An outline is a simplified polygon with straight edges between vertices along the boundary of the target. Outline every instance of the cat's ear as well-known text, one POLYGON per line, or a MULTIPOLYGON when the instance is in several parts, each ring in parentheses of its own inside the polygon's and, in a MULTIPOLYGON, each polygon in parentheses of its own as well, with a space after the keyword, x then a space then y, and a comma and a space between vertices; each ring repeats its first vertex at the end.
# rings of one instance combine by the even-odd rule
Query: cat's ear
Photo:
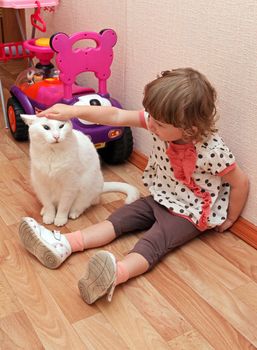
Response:
POLYGON ((20 114, 20 116, 26 125, 27 124, 29 127, 38 117, 36 115, 20 114))

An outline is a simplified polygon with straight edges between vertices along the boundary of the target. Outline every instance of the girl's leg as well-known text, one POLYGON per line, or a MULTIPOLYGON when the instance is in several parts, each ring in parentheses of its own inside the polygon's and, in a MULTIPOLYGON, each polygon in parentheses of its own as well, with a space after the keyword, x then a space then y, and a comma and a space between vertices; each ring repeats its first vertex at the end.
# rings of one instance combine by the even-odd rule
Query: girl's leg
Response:
POLYGON ((69 234, 62 234, 58 231, 52 231, 39 224, 32 218, 27 217, 22 219, 19 228, 20 239, 27 250, 33 255, 45 266, 52 269, 59 267, 74 251, 82 251, 87 248, 99 247, 112 241, 115 237, 113 225, 107 220, 87 228, 81 231, 77 231, 69 234))
POLYGON ((149 264, 145 258, 141 255, 136 253, 129 253, 123 260, 116 262, 115 257, 110 252, 104 251, 99 251, 89 259, 84 276, 79 280, 78 285, 82 298, 87 304, 91 304, 103 296, 107 294, 107 300, 111 301, 114 290, 117 285, 125 282, 131 278, 142 274, 149 269, 149 264))
POLYGON ((100 247, 108 243, 109 243, 117 237, 125 233, 132 232, 136 230, 142 230, 150 228, 154 222, 153 212, 151 207, 149 204, 149 197, 142 198, 128 205, 126 205, 118 209, 106 220, 98 224, 93 225, 85 229, 67 234, 64 235, 70 243, 72 252, 81 251, 85 249, 100 247))
POLYGON ((172 215, 164 208, 158 204, 153 202, 152 204, 154 211, 155 223, 145 232, 143 237, 138 241, 132 251, 122 260, 116 263, 114 257, 111 253, 104 251, 99 252, 89 259, 85 274, 79 282, 79 287, 81 295, 84 301, 91 304, 103 296, 107 294, 107 298, 110 302, 115 286, 124 282, 131 278, 142 274, 151 269, 169 252, 187 242, 197 236, 201 233, 191 222, 181 217, 172 215))
POLYGON ((149 264, 147 260, 140 254, 132 252, 125 256, 122 260, 117 263, 118 268, 117 270, 117 274, 116 285, 120 284, 126 281, 131 278, 138 276, 146 272, 149 268, 149 264))
POLYGON ((152 225, 152 210, 145 199, 142 198, 129 205, 120 208, 106 220, 100 223, 88 227, 83 230, 61 235, 59 231, 52 231, 39 224, 32 218, 22 218, 19 230, 19 235, 26 249, 32 254, 45 266, 52 269, 59 267, 73 252, 82 251, 85 249, 100 247, 110 242, 123 233, 130 232, 139 229, 146 229, 152 225))
POLYGON ((113 225, 110 221, 106 220, 104 221, 88 227, 79 231, 69 233, 64 235, 69 242, 71 246, 71 252, 81 251, 92 248, 100 247, 109 243, 114 240, 116 236, 113 225))

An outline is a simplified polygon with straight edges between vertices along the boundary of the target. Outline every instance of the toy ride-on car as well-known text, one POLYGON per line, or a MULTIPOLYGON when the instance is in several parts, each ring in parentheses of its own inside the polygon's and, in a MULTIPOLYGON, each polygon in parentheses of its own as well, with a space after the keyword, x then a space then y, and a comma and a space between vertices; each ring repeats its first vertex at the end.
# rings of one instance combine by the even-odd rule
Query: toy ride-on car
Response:
MULTIPOLYGON (((15 139, 20 141, 28 139, 28 128, 22 120, 20 114, 32 114, 44 110, 57 103, 63 103, 71 105, 94 105, 113 106, 122 108, 118 101, 112 98, 107 91, 107 81, 111 73, 110 69, 113 59, 113 48, 117 40, 116 33, 109 28, 98 33, 92 32, 80 32, 69 36, 63 33, 54 34, 49 40, 43 38, 27 40, 23 43, 25 48, 35 56, 39 61, 35 66, 27 69, 19 74, 14 86, 10 90, 12 96, 7 102, 7 115, 11 133, 15 139), (78 85, 75 81, 77 75, 84 72, 93 72, 98 80, 98 93, 93 89, 78 85), (97 47, 75 48, 74 44, 85 39, 95 42, 97 47), (55 54, 56 68, 50 61, 55 54)), ((104 161, 110 164, 117 164, 123 162, 130 156, 133 146, 133 141, 131 129, 127 127, 118 127, 95 124, 76 118, 72 119, 73 128, 82 132, 88 136, 95 145, 104 161)))

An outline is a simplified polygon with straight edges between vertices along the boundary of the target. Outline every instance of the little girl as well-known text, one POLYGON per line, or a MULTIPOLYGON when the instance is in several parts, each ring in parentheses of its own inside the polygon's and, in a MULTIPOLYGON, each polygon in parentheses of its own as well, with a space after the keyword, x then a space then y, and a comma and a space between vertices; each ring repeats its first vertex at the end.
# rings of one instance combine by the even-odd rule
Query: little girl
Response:
POLYGON ((219 232, 226 230, 236 221, 246 201, 248 190, 248 180, 246 176, 235 162, 235 158, 216 131, 215 126, 216 110, 215 106, 216 92, 204 75, 190 68, 162 72, 160 77, 146 85, 143 102, 144 110, 139 112, 119 109, 112 107, 55 105, 37 115, 65 121, 75 116, 95 123, 146 128, 151 133, 153 140, 153 146, 149 161, 143 175, 144 185, 148 187, 150 195, 118 209, 104 221, 81 230, 61 235, 58 231, 53 232, 40 225, 33 218, 22 218, 19 230, 20 237, 25 247, 44 265, 49 268, 57 268, 73 252, 104 246, 123 234, 134 231, 145 230, 143 237, 138 241, 132 250, 123 260, 116 262, 114 255, 106 251, 99 251, 89 259, 85 274, 78 283, 81 296, 86 303, 91 304, 106 294, 110 302, 115 287, 120 284, 151 269, 169 252, 201 234, 203 231, 214 228, 219 232))

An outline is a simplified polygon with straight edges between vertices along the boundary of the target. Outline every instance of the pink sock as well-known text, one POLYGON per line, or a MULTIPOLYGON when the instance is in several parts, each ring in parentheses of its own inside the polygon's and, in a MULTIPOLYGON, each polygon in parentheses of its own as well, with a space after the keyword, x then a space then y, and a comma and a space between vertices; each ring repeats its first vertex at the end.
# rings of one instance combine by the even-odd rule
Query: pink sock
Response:
POLYGON ((82 251, 85 249, 83 237, 81 231, 76 231, 74 232, 70 232, 72 233, 65 234, 65 236, 70 244, 72 252, 82 251))
POLYGON ((117 267, 116 280, 115 284, 118 285, 125 282, 129 279, 129 273, 126 267, 123 262, 119 261, 116 265, 117 267))

